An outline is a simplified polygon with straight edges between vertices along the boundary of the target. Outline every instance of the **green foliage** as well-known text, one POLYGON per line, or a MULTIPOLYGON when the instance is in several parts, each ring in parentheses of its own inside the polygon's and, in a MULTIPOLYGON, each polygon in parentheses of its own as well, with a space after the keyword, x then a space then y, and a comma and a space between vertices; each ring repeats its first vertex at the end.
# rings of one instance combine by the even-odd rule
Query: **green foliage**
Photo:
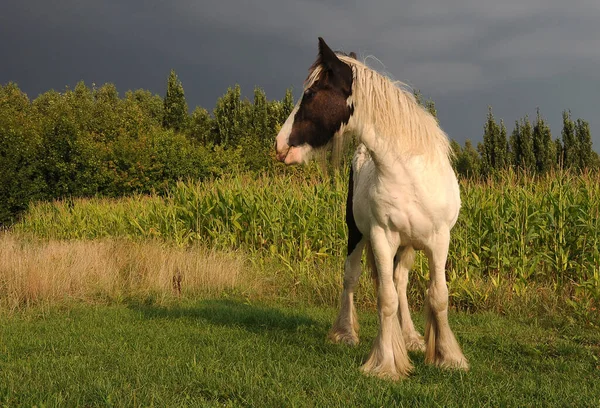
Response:
POLYGON ((535 156, 533 146, 533 130, 531 124, 527 115, 521 120, 519 139, 520 145, 520 154, 519 161, 515 164, 520 168, 528 171, 532 171, 535 167, 535 156))
POLYGON ((174 70, 171 70, 169 75, 166 93, 164 100, 164 107, 163 126, 168 129, 172 129, 176 131, 183 131, 187 125, 188 115, 188 107, 185 99, 183 87, 174 70))
POLYGON ((222 145, 226 147, 236 146, 240 141, 243 135, 243 130, 245 122, 246 116, 244 111, 246 107, 241 100, 241 90, 240 86, 236 84, 233 88, 228 88, 227 92, 221 97, 217 101, 213 114, 216 126, 215 127, 216 133, 214 143, 222 145))
POLYGON ((592 167, 593 161, 593 157, 594 153, 592 149, 592 142, 590 133, 589 124, 585 121, 581 119, 577 119, 575 126, 575 130, 577 141, 578 152, 579 160, 579 168, 583 170, 592 167))
POLYGON ((470 140, 468 138, 465 142, 465 147, 460 152, 455 162, 455 169, 459 175, 468 178, 475 178, 480 177, 481 173, 481 161, 477 151, 473 146, 470 140))
POLYGON ((563 128, 561 133, 562 137, 562 159, 564 168, 570 168, 579 169, 579 150, 578 141, 575 134, 575 125, 571 118, 571 111, 563 111, 563 128))
POLYGON ((29 202, 44 198, 44 185, 38 160, 39 152, 42 147, 42 140, 30 121, 33 113, 27 96, 12 82, 3 87, 0 85, 0 225, 11 223, 14 219, 15 215, 26 209, 29 202))
POLYGON ((481 156, 481 171, 483 176, 488 176, 499 170, 504 169, 507 164, 507 149, 506 130, 503 121, 499 127, 493 115, 491 107, 488 110, 487 120, 484 128, 483 143, 477 147, 481 156))
POLYGON ((283 101, 268 101, 260 88, 255 89, 254 103, 240 100, 240 87, 228 91, 215 110, 217 114, 214 119, 205 109, 198 106, 188 118, 182 85, 172 71, 165 99, 144 90, 128 91, 122 99, 113 84, 89 88, 82 82, 62 93, 50 91, 40 95, 32 103, 13 83, 0 88, 0 225, 11 224, 31 201, 73 197, 117 196, 139 193, 162 192, 170 185, 187 178, 201 180, 241 171, 262 171, 273 167, 272 142, 278 129, 293 107, 291 91, 287 92, 283 101), (233 112, 224 108, 233 107, 238 110, 233 112))
POLYGON ((283 124, 288 117, 292 111, 294 107, 294 102, 291 88, 287 88, 284 98, 282 101, 282 108, 280 112, 279 121, 279 123, 283 124))
POLYGON ((533 130, 533 149, 536 162, 536 169, 538 173, 543 173, 551 170, 555 167, 556 159, 556 148, 551 135, 550 129, 541 116, 538 108, 537 110, 536 121, 533 130))
POLYGON ((187 131, 188 137, 196 143, 203 146, 209 145, 212 141, 212 135, 214 123, 207 110, 201 107, 196 107, 192 114, 187 131))

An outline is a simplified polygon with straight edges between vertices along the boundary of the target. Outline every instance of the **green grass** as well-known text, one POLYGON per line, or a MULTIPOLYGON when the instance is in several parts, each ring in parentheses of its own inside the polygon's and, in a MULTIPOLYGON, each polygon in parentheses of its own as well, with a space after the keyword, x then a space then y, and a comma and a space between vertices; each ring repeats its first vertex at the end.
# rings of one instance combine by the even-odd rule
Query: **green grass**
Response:
MULTIPOLYGON (((0 406, 246 406, 257 407, 316 406, 599 406, 600 399, 600 333, 597 328, 564 320, 539 319, 535 317, 505 317, 489 313, 451 313, 451 323, 471 365, 471 372, 444 371, 423 364, 423 354, 411 354, 416 369, 409 379, 396 383, 363 376, 358 368, 369 349, 377 329, 376 315, 373 310, 360 313, 362 343, 356 348, 330 344, 324 339, 336 312, 333 308, 323 308, 248 302, 232 299, 174 301, 168 306, 132 302, 119 305, 73 305, 43 309, 39 307, 16 313, 0 315, 0 406)), ((417 325, 422 329, 421 318, 416 314, 417 325)))

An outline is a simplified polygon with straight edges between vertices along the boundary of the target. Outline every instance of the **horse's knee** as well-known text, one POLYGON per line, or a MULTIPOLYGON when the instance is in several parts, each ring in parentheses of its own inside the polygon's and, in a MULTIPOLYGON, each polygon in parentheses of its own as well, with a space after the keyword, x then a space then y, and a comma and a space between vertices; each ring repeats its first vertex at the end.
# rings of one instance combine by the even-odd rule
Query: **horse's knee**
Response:
POLYGON ((384 317, 387 317, 397 313, 399 302, 398 298, 397 293, 393 287, 388 287, 384 288, 379 288, 379 308, 384 317))
POLYGON ((445 283, 438 283, 430 285, 428 292, 428 303, 430 308, 433 312, 438 313, 445 311, 448 307, 448 289, 445 283))

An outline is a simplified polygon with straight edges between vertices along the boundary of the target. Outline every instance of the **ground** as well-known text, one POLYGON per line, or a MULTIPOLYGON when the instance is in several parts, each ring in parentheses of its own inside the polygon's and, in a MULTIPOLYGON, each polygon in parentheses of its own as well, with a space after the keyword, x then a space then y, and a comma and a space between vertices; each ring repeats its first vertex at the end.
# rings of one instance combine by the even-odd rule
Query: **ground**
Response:
MULTIPOLYGON (((423 354, 410 353, 416 369, 408 379, 396 383, 367 377, 360 373, 359 366, 367 355, 377 330, 376 313, 372 310, 359 312, 361 323, 361 343, 355 348, 328 343, 326 336, 336 313, 335 309, 266 303, 221 298, 209 300, 179 300, 165 306, 149 302, 126 301, 118 305, 73 304, 47 308, 39 307, 0 316, 0 405, 13 406, 99 405, 214 406, 519 406, 598 406, 600 402, 600 331, 595 327, 559 318, 509 317, 488 313, 469 314, 451 311, 451 324, 471 365, 469 373, 442 370, 423 364, 423 354)), ((417 312, 414 320, 422 320, 417 312)))

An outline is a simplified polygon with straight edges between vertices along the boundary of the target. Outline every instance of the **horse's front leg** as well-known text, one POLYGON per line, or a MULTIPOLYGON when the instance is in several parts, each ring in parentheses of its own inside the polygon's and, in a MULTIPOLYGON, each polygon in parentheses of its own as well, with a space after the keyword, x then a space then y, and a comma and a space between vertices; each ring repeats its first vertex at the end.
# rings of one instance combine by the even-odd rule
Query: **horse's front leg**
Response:
POLYGON ((330 340, 336 343, 342 342, 352 346, 357 345, 359 341, 358 332, 359 327, 353 299, 354 292, 361 274, 361 260, 363 249, 365 245, 365 239, 362 239, 351 251, 346 259, 344 267, 344 277, 343 288, 340 311, 336 320, 328 336, 330 340))
POLYGON ((398 309, 399 301, 393 277, 393 256, 395 252, 390 246, 384 230, 377 227, 371 234, 371 244, 378 276, 378 314, 380 326, 378 335, 374 342, 371 352, 366 362, 361 368, 364 373, 394 380, 408 376, 413 368, 408 356, 398 317, 398 309))
POLYGON ((449 325, 448 318, 448 290, 445 275, 445 267, 449 244, 449 231, 441 231, 425 249, 427 255, 429 259, 430 281, 426 299, 427 303, 427 317, 425 337, 426 348, 425 363, 433 364, 441 367, 456 368, 468 370, 469 366, 449 325))

